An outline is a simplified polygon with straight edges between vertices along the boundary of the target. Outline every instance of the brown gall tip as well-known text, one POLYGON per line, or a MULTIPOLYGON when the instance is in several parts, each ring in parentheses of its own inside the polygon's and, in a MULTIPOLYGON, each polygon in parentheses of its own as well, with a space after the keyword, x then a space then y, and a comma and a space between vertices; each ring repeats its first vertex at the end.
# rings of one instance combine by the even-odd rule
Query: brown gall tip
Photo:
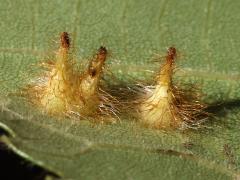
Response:
POLYGON ((107 53, 107 49, 105 47, 101 46, 98 50, 98 54, 101 55, 106 55, 107 53))
POLYGON ((168 58, 172 60, 175 59, 177 55, 176 48, 172 47, 169 47, 168 50, 167 54, 168 53, 167 57, 168 55, 168 58))
POLYGON ((61 46, 64 48, 69 48, 70 46, 70 38, 68 33, 66 32, 62 32, 60 38, 61 36, 60 40, 61 38, 61 46))
POLYGON ((99 61, 103 61, 103 63, 106 59, 107 55, 107 49, 105 47, 101 46, 98 50, 97 55, 97 60, 99 61))
POLYGON ((91 69, 90 67, 89 71, 89 75, 90 73, 91 77, 95 77, 97 74, 97 70, 95 68, 91 69))

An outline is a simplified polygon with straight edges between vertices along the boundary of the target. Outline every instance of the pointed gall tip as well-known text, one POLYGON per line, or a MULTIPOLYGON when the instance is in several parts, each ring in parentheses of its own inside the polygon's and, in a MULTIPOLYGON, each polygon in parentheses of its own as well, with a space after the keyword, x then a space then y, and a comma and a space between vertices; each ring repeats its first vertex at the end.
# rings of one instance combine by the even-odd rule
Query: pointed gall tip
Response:
POLYGON ((108 53, 106 48, 102 46, 98 49, 97 55, 97 59, 100 61, 104 61, 103 62, 106 60, 107 54, 108 53))
POLYGON ((176 48, 172 47, 169 47, 168 50, 167 54, 168 53, 167 57, 168 55, 168 58, 172 60, 175 59, 177 55, 176 48))
POLYGON ((101 55, 107 55, 107 49, 105 47, 101 46, 98 50, 98 54, 101 55))
POLYGON ((61 45, 63 48, 69 48, 70 46, 70 38, 68 33, 66 32, 62 32, 60 37, 61 45))

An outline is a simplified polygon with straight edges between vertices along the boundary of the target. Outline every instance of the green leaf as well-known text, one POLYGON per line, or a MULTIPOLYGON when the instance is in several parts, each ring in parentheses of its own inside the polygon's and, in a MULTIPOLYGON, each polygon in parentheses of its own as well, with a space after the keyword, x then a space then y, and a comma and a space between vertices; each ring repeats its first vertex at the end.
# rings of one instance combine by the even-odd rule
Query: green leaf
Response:
POLYGON ((230 179, 234 177, 239 177, 240 159, 239 139, 240 115, 240 97, 238 80, 240 79, 238 58, 240 54, 238 47, 240 40, 239 22, 240 18, 239 11, 240 1, 234 0, 217 1, 209 0, 198 1, 190 0, 183 1, 171 0, 153 0, 148 2, 143 0, 121 1, 113 0, 93 1, 81 0, 48 1, 18 0, 9 1, 1 0, 0 15, 2 19, 0 25, 0 89, 1 97, 0 129, 13 129, 15 136, 7 138, 14 147, 42 166, 54 170, 62 175, 63 179, 230 179), (197 83, 201 86, 205 95, 204 101, 215 105, 210 108, 215 113, 215 117, 211 117, 206 124, 206 128, 195 130, 166 132, 144 128, 136 122, 124 118, 118 123, 109 125, 93 124, 86 121, 76 121, 68 119, 59 119, 41 114, 40 110, 32 107, 14 94, 32 79, 38 68, 30 66, 40 61, 53 50, 53 40, 63 31, 70 32, 74 41, 74 48, 76 55, 80 59, 87 57, 102 44, 112 51, 112 57, 108 60, 109 68, 118 78, 127 79, 130 75, 137 79, 150 79, 151 75, 150 71, 155 70, 159 64, 152 64, 151 57, 156 53, 165 54, 166 48, 173 45, 177 48, 182 56, 178 62, 179 67, 183 69, 176 74, 176 79, 182 83, 186 82, 197 83))

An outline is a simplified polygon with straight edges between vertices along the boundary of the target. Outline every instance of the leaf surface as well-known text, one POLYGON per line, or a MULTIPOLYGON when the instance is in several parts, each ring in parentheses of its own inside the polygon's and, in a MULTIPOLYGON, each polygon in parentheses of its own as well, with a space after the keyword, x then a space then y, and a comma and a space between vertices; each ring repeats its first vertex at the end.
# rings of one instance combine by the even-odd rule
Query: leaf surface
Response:
POLYGON ((49 167, 62 175, 64 179, 212 179, 230 179, 234 177, 239 177, 240 159, 239 141, 240 113, 239 73, 240 65, 238 58, 240 54, 238 50, 240 33, 239 29, 240 15, 239 10, 240 2, 236 0, 215 1, 211 0, 196 1, 192 0, 180 1, 153 0, 148 2, 143 0, 121 1, 114 0, 92 1, 82 0, 46 1, 16 0, 10 1, 1 0, 0 15, 1 19, 0 28, 0 86, 1 100, 0 128, 5 130, 9 128, 14 132, 15 137, 8 137, 14 146, 32 158, 44 166, 49 167), (109 69, 119 78, 126 79, 130 76, 136 79, 150 79, 152 74, 148 72, 158 69, 158 63, 152 63, 151 58, 156 53, 164 55, 167 47, 174 45, 179 51, 182 56, 177 63, 181 70, 176 73, 176 79, 181 82, 199 83, 205 95, 204 101, 213 105, 210 110, 215 113, 215 117, 209 118, 205 128, 183 132, 178 131, 166 132, 148 129, 129 119, 122 119, 120 123, 108 125, 94 124, 84 121, 75 121, 68 119, 59 119, 41 114, 40 110, 27 104, 22 98, 16 97, 15 93, 32 79, 38 68, 30 66, 39 62, 54 50, 54 41, 62 31, 70 31, 74 45, 74 50, 78 59, 86 58, 102 44, 111 50, 112 55, 108 62, 109 69))

